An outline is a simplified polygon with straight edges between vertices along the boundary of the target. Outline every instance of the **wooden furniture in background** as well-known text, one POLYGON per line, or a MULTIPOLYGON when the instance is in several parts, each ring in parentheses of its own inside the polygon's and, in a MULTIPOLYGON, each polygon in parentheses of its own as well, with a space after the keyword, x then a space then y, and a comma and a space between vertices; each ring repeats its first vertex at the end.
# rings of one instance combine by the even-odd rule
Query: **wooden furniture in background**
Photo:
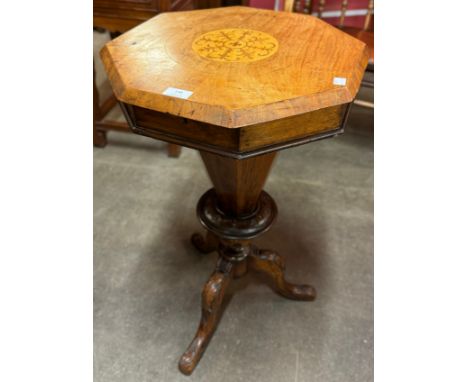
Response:
MULTIPOLYGON (((189 10, 199 7, 208 7, 211 5, 210 0, 201 1, 199 0, 94 0, 93 5, 93 26, 96 28, 102 28, 109 31, 112 38, 136 26, 162 12, 189 10)), ((94 111, 93 116, 93 142, 96 147, 105 147, 107 143, 107 138, 106 133, 110 130, 114 131, 127 132, 131 131, 127 123, 106 119, 106 115, 116 104, 116 100, 114 95, 112 95, 104 101, 100 100, 99 92, 96 85, 95 72, 93 74, 93 107, 94 111)), ((168 155, 172 157, 179 157, 181 148, 176 145, 169 144, 168 149, 168 155)))
POLYGON ((202 225, 207 231, 206 235, 194 234, 191 242, 202 252, 218 251, 218 263, 202 292, 202 317, 194 339, 180 359, 179 368, 186 375, 193 371, 216 328, 224 295, 232 279, 243 276, 248 270, 261 272, 269 275, 276 290, 285 297, 297 300, 313 300, 316 292, 312 286, 291 284, 284 279, 284 260, 275 251, 258 249, 251 241, 271 227, 277 214, 276 204, 263 188, 278 150, 337 135, 343 132, 349 109, 358 90, 369 56, 368 49, 364 43, 315 18, 304 15, 239 7, 229 7, 203 11, 162 14, 108 43, 100 52, 106 71, 131 127, 135 133, 198 149, 214 187, 206 192, 198 202, 197 214, 202 225))
POLYGON ((124 32, 136 26, 160 13, 194 9, 203 6, 206 2, 200 2, 196 0, 93 0, 93 25, 104 28, 112 32, 124 32))
MULTIPOLYGON (((367 11, 361 28, 353 26, 346 26, 346 15, 348 11, 349 0, 340 0, 339 18, 336 26, 345 32, 362 41, 370 48, 370 56, 364 80, 362 82, 362 86, 370 88, 374 87, 373 77, 374 67, 374 34, 373 30, 374 22, 374 0, 369 0, 367 4, 367 11)), ((291 12, 295 12, 313 15, 323 19, 327 4, 326 0, 285 0, 284 5, 284 11, 291 12)), ((361 106, 374 108, 373 102, 365 101, 357 98, 354 103, 361 106)))

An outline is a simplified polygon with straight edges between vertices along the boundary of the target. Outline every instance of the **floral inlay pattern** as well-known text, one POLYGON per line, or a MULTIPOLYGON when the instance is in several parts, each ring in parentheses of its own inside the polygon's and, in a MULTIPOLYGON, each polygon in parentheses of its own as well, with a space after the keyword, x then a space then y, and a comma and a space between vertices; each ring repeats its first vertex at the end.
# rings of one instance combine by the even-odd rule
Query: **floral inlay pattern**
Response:
POLYGON ((211 31, 202 35, 193 41, 192 47, 195 52, 202 57, 218 61, 227 62, 249 62, 261 60, 270 57, 278 50, 279 44, 277 40, 272 36, 266 33, 250 29, 234 28, 211 31))

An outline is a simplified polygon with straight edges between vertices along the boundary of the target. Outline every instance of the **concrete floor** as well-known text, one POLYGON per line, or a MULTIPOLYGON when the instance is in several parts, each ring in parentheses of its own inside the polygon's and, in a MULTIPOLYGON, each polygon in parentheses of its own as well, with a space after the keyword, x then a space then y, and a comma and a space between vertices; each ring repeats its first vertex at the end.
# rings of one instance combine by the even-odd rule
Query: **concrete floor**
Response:
MULTIPOLYGON (((177 369, 178 360, 195 333, 200 318, 200 292, 214 265, 216 254, 201 255, 189 244, 190 233, 202 230, 195 214, 195 206, 200 196, 211 186, 197 152, 184 148, 180 159, 167 158, 165 144, 149 138, 110 132, 108 147, 94 150, 94 370, 96 382, 192 381, 293 382, 365 382, 373 379, 373 136, 349 133, 342 136, 282 151, 278 156, 265 188, 276 200, 279 210, 278 220, 270 231, 255 242, 261 247, 275 249, 285 257, 289 281, 314 284, 319 294, 316 302, 298 302, 285 299, 275 294, 254 273, 234 282, 230 289, 232 297, 216 332, 198 367, 190 377, 183 376, 177 369)), ((350 119, 350 128, 363 126, 357 111, 350 119)))

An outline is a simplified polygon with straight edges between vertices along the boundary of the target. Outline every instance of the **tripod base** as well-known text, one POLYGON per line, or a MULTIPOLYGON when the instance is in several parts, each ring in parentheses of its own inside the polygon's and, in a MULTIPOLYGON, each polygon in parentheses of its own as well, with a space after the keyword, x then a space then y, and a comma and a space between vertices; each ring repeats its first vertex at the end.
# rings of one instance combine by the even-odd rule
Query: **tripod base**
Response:
POLYGON ((241 277, 251 270, 266 274, 271 279, 273 288, 284 297, 296 300, 314 300, 316 294, 314 288, 308 285, 296 285, 285 280, 283 259, 274 251, 257 249, 250 241, 267 231, 272 225, 277 215, 277 208, 273 199, 263 188, 276 153, 269 153, 239 160, 201 151, 201 156, 214 187, 206 192, 200 199, 197 206, 197 215, 203 227, 207 230, 205 236, 194 234, 191 239, 193 245, 202 253, 208 253, 217 250, 219 256, 215 270, 205 285, 202 294, 202 315, 199 326, 194 338, 179 362, 179 367, 182 373, 191 374, 197 365, 215 330, 221 315, 221 306, 227 289, 232 279, 241 277))
POLYGON ((202 294, 202 317, 197 331, 193 340, 179 361, 179 368, 182 373, 189 375, 197 365, 215 330, 221 314, 221 307, 225 293, 232 279, 243 276, 249 270, 261 272, 269 276, 273 282, 273 286, 278 293, 287 298, 296 300, 311 301, 315 299, 316 293, 312 286, 292 284, 285 280, 284 273, 285 268, 283 259, 276 252, 268 250, 260 250, 252 244, 243 242, 217 239, 213 234, 208 233, 205 240, 201 234, 194 234, 191 241, 200 252, 207 253, 218 247, 219 257, 215 270, 205 285, 202 294))

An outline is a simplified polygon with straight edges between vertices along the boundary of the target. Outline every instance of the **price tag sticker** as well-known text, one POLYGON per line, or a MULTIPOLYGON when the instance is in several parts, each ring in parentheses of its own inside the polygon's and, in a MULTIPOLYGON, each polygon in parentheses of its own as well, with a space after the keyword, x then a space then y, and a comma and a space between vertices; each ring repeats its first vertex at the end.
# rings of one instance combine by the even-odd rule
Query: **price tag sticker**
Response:
POLYGON ((333 85, 345 86, 346 84, 347 79, 342 77, 334 77, 333 80, 333 85))
POLYGON ((177 98, 186 99, 188 99, 193 93, 193 92, 186 90, 170 87, 163 92, 164 96, 165 95, 177 98))

